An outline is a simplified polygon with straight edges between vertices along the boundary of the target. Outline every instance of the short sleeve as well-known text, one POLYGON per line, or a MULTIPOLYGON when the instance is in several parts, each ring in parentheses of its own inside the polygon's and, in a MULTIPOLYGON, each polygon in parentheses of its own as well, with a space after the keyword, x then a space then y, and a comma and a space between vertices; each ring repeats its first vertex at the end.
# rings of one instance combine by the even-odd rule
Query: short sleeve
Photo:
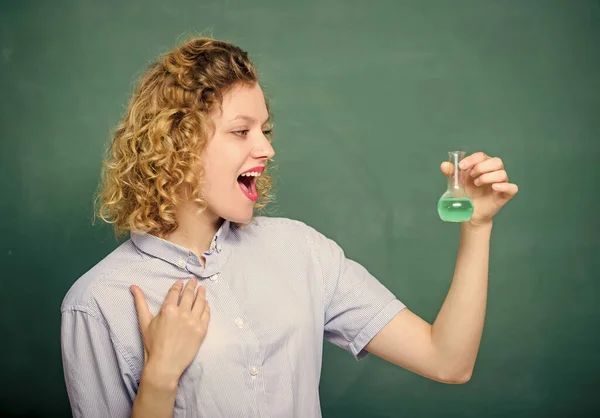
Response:
POLYGON ((342 249, 332 240, 310 228, 309 234, 314 248, 315 254, 323 275, 325 319, 324 334, 325 339, 335 345, 348 351, 358 360, 364 358, 368 353, 364 348, 375 335, 396 315, 406 306, 398 298, 374 277, 360 264, 346 257, 342 249))
POLYGON ((106 325, 91 314, 77 310, 66 310, 62 313, 61 326, 61 346, 65 381, 73 417, 129 417, 137 391, 138 381, 134 376, 128 363, 123 355, 116 346, 106 325))

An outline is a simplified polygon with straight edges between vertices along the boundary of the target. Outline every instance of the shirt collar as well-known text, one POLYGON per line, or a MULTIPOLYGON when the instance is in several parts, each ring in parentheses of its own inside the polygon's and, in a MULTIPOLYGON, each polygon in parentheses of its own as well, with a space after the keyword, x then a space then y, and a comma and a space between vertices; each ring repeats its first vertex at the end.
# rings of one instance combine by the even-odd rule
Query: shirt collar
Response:
POLYGON ((150 256, 160 259, 173 265, 183 271, 187 271, 199 277, 209 277, 220 272, 225 264, 231 251, 231 244, 228 240, 231 228, 230 221, 224 220, 211 241, 209 250, 203 253, 205 260, 205 266, 203 266, 199 258, 191 251, 183 247, 151 234, 142 232, 131 232, 131 240, 138 249, 150 256))
POLYGON ((209 250, 204 252, 203 255, 206 257, 211 255, 215 253, 221 253, 222 249, 223 249, 224 243, 227 238, 229 234, 230 226, 230 221, 225 220, 211 241, 209 250))

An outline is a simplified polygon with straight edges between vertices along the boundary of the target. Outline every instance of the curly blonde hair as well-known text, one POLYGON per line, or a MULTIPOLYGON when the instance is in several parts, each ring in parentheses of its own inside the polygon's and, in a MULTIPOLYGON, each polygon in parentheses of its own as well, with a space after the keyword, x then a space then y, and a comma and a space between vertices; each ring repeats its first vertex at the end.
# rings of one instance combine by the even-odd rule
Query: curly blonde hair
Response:
MULTIPOLYGON (((258 82, 258 75, 246 51, 228 42, 205 37, 194 37, 175 49, 161 56, 140 79, 122 121, 118 125, 102 166, 102 178, 97 199, 97 215, 103 220, 113 225, 117 238, 131 231, 145 232, 164 237, 178 227, 175 215, 176 207, 186 199, 194 200, 202 211, 208 206, 200 194, 204 175, 200 160, 200 155, 214 129, 209 113, 222 104, 223 93, 237 84, 252 85, 258 82)), ((264 208, 273 198, 269 193, 273 181, 267 170, 256 180, 259 199, 255 205, 256 210, 264 208)))

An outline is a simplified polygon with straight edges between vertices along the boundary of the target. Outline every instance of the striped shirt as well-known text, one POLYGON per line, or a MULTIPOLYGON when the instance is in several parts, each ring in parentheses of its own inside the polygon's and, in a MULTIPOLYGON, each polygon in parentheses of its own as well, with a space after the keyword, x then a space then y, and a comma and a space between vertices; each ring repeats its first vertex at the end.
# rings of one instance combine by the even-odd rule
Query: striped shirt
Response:
POLYGON ((143 290, 151 312, 156 316, 170 287, 178 280, 195 276, 206 289, 206 297, 212 311, 207 334, 194 360, 180 378, 175 401, 174 417, 299 417, 303 418, 320 417, 319 384, 324 339, 347 351, 358 360, 368 354, 363 348, 405 305, 359 264, 347 258, 337 244, 302 222, 281 218, 257 217, 249 226, 237 227, 225 221, 215 235, 209 250, 205 254, 205 266, 192 251, 150 234, 132 233, 128 239, 74 283, 64 298, 61 308, 61 341, 64 375, 74 417, 129 417, 135 399, 143 366, 144 352, 133 297, 128 287, 134 283, 143 290))

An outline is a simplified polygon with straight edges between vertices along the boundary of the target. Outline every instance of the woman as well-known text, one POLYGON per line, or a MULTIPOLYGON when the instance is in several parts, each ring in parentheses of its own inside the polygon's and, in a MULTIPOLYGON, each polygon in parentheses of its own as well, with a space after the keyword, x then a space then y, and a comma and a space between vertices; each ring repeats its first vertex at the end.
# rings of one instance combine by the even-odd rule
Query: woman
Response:
MULTIPOLYGON (((301 222, 280 218, 254 217, 254 210, 268 204, 271 181, 267 170, 273 154, 269 113, 255 70, 245 51, 229 43, 206 38, 194 38, 160 58, 142 78, 113 140, 105 163, 99 216, 113 224, 118 234, 129 233, 131 237, 84 275, 72 287, 62 303, 62 348, 65 378, 74 416, 127 417, 205 416, 210 417, 320 417, 319 392, 323 337, 360 359, 370 352, 406 369, 444 383, 465 383, 472 373, 482 331, 486 299, 489 246, 493 215, 517 192, 517 186, 509 183, 502 161, 477 152, 461 162, 471 175, 466 188, 476 207, 471 220, 462 224, 460 245, 452 287, 433 326, 416 316, 360 265, 346 258, 342 250, 332 241, 301 222)), ((453 168, 445 162, 441 170, 446 173, 453 168)))

